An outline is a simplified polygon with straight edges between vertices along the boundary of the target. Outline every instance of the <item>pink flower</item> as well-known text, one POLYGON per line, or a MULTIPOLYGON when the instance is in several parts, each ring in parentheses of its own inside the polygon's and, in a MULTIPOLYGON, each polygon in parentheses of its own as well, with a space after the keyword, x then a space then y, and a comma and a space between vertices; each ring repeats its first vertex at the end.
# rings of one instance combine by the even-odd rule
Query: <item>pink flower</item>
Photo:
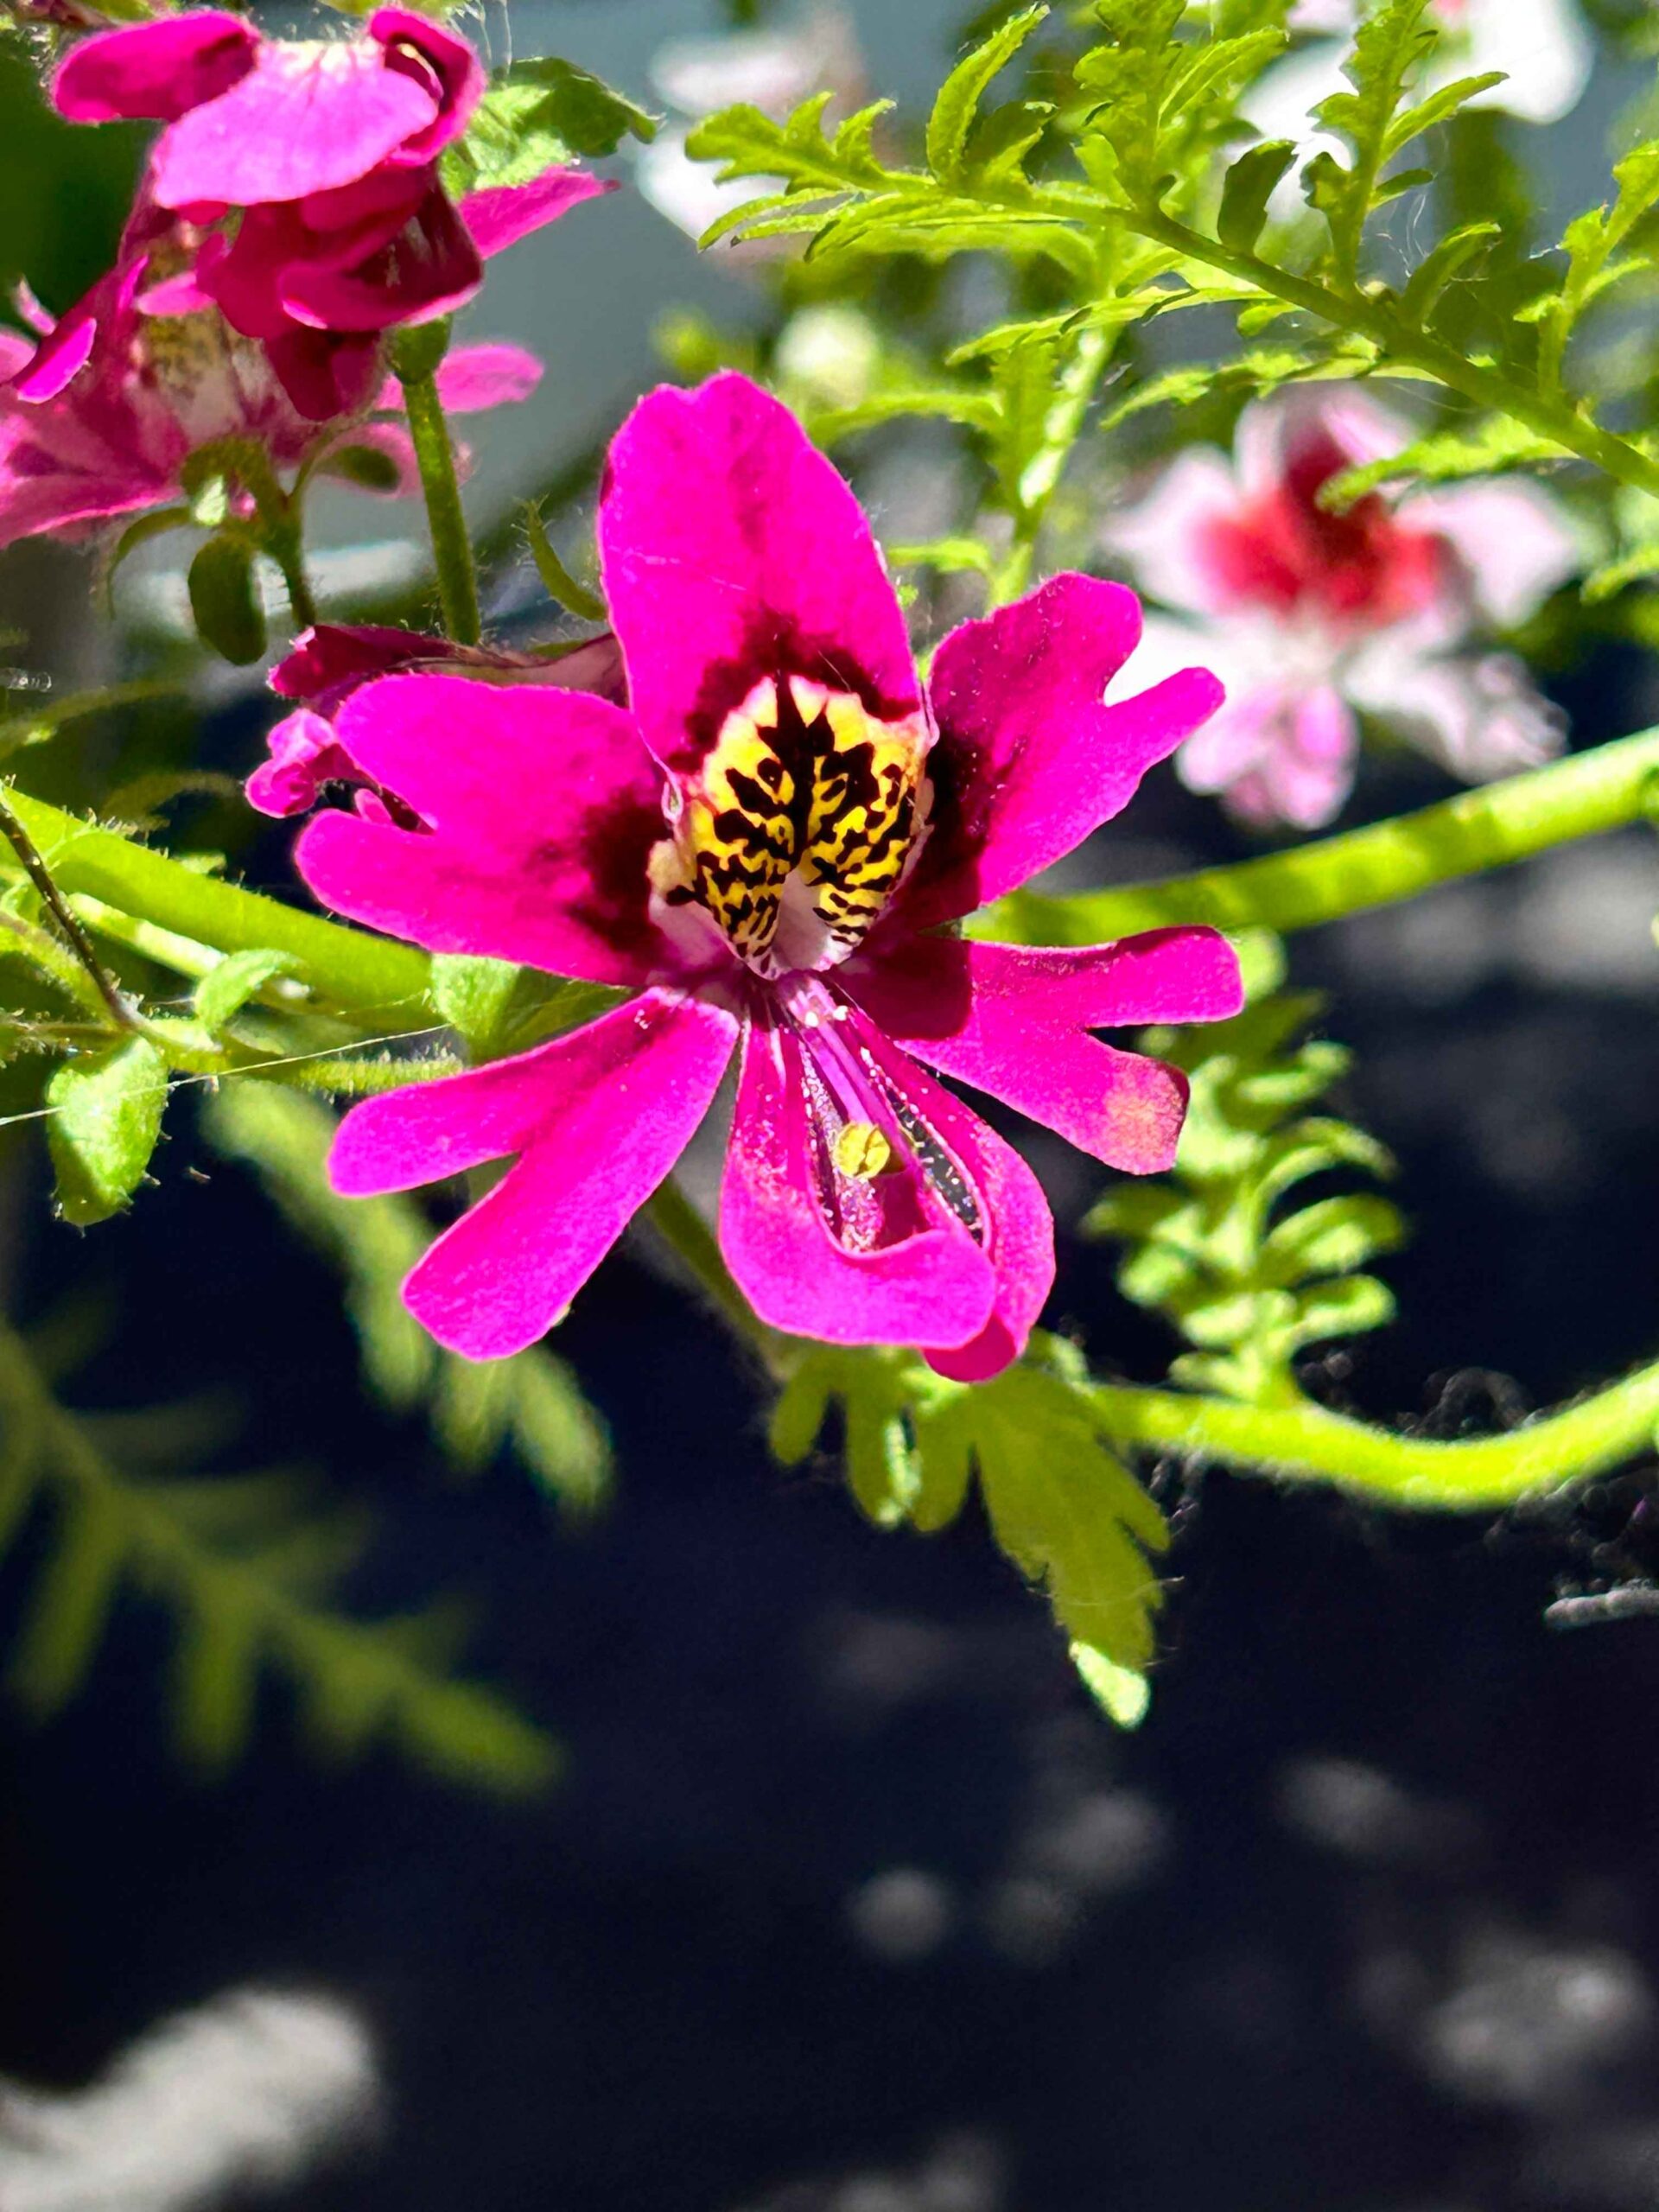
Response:
POLYGON ((378 334, 392 326, 440 317, 471 299, 482 281, 482 259, 610 187, 578 171, 553 168, 524 184, 483 190, 453 206, 439 179, 438 156, 464 130, 486 86, 483 69, 469 46, 420 16, 397 9, 378 10, 362 35, 341 41, 268 40, 240 16, 208 10, 104 31, 76 45, 54 78, 54 103, 72 122, 150 117, 166 124, 151 153, 147 188, 157 206, 187 218, 200 235, 188 263, 151 285, 139 304, 169 316, 216 306, 237 333, 262 342, 278 379, 301 413, 318 421, 361 407, 380 376, 378 334))
POLYGON ((372 818, 387 818, 386 794, 376 792, 336 738, 333 720, 347 698, 375 677, 399 671, 448 671, 583 690, 622 704, 626 696, 620 650, 608 632, 552 658, 484 646, 463 647, 443 638, 387 626, 320 625, 304 631, 267 679, 278 696, 302 702, 267 734, 268 759, 250 775, 245 790, 250 804, 265 815, 286 818, 310 810, 331 783, 359 786, 358 810, 372 818))
POLYGON ((327 905, 437 950, 487 955, 633 991, 613 1013, 523 1055, 359 1103, 343 1123, 331 1162, 335 1188, 353 1196, 408 1188, 516 1154, 506 1177, 435 1244, 404 1287, 408 1305, 440 1341, 476 1358, 508 1354, 547 1330, 689 1141, 741 1046, 719 1234, 729 1266, 761 1317, 782 1329, 836 1342, 918 1344, 947 1375, 988 1376, 1019 1354, 1053 1279, 1052 1221, 1025 1161, 919 1064, 988 1091, 1116 1167, 1149 1173, 1170 1163, 1186 1098, 1179 1073, 1093 1039, 1091 1028, 1227 1014, 1240 1002, 1234 956, 1213 931, 1174 929, 1089 950, 1034 950, 967 941, 937 929, 1022 882, 1085 838, 1219 702, 1219 686, 1197 670, 1110 706, 1101 700, 1137 641, 1139 607, 1123 588, 1071 574, 944 640, 925 690, 878 549, 849 490, 785 410, 741 376, 724 375, 692 393, 661 389, 640 404, 613 445, 599 518, 604 582, 628 673, 628 710, 576 691, 490 687, 451 676, 394 675, 359 688, 340 709, 335 734, 359 772, 402 797, 425 826, 417 833, 340 811, 317 816, 298 842, 301 873, 327 905))
POLYGON ((1319 488, 1346 467, 1399 452, 1410 440, 1407 426, 1351 389, 1306 388, 1246 409, 1239 424, 1233 465, 1209 448, 1180 454, 1143 502, 1116 519, 1103 536, 1109 550, 1128 556, 1143 588, 1196 621, 1150 620, 1147 649, 1172 666, 1200 652, 1227 685, 1226 708, 1183 747, 1177 766, 1190 789, 1224 794, 1230 810, 1249 821, 1319 827, 1338 814, 1351 786, 1359 744, 1358 712, 1377 715, 1459 776, 1474 781, 1535 764, 1560 749, 1564 726, 1512 655, 1460 652, 1481 620, 1505 627, 1521 621, 1577 567, 1575 543, 1554 502, 1540 488, 1517 480, 1463 486, 1413 498, 1397 509, 1377 493, 1335 515, 1319 505, 1319 488))
MULTIPOLYGON (((34 534, 81 535, 109 518, 178 501, 184 464, 200 448, 228 438, 255 440, 278 468, 322 461, 329 447, 372 448, 392 464, 391 490, 414 493, 419 483, 397 385, 390 378, 356 417, 321 423, 301 415, 275 376, 264 347, 238 334, 213 308, 175 316, 145 312, 143 294, 193 251, 191 228, 141 197, 124 232, 115 268, 56 323, 24 292, 19 302, 37 332, 37 342, 0 330, 0 545, 34 534)), ((473 411, 527 397, 542 374, 537 358, 515 346, 490 343, 454 349, 438 370, 439 392, 452 412, 473 411)))

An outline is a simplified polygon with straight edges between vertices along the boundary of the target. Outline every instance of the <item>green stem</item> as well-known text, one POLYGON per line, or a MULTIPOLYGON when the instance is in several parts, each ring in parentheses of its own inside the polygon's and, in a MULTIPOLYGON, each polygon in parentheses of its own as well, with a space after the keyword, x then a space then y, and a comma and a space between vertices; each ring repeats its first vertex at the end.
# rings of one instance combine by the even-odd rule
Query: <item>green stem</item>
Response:
POLYGON ((1256 860, 1153 883, 1062 897, 1017 893, 974 918, 973 935, 1034 944, 1087 944, 1172 924, 1209 924, 1229 931, 1254 927, 1284 931, 1319 925, 1357 912, 1409 899, 1440 883, 1511 864, 1561 843, 1614 830, 1645 817, 1659 788, 1659 730, 1656 728, 1454 798, 1414 813, 1256 860))
POLYGON ((0 836, 10 845, 21 866, 118 1029, 132 1033, 139 1027, 137 1016, 99 960, 86 931, 67 902, 25 825, 3 799, 0 799, 0 836))
POLYGON ((1402 1437, 1312 1405, 1266 1408, 1154 1389, 1096 1384, 1090 1393, 1107 1431, 1124 1446, 1176 1452, 1287 1479, 1319 1481, 1418 1510, 1470 1510, 1504 1506, 1612 1469, 1648 1448, 1659 1420, 1658 1362, 1579 1403, 1497 1436, 1450 1442, 1402 1437))
POLYGON ((645 1209, 652 1226, 739 1338, 755 1352, 773 1378, 780 1379, 786 1370, 785 1348, 789 1340, 766 1325, 757 1316, 728 1268, 714 1231, 672 1179, 663 1183, 645 1209))
POLYGON ((1363 294, 1340 292, 1264 262, 1253 253, 1230 248, 1153 207, 1117 208, 1111 213, 1134 232, 1335 326, 1370 338, 1391 359, 1414 367, 1484 408, 1507 415, 1600 469, 1615 480, 1659 496, 1659 464, 1626 441, 1602 429, 1564 397, 1532 386, 1491 365, 1474 361, 1395 315, 1385 304, 1363 294))
POLYGON ((413 946, 326 920, 204 874, 41 801, 10 789, 6 795, 15 816, 48 861, 53 879, 65 893, 86 893, 219 952, 270 949, 291 954, 300 980, 331 1006, 388 1030, 419 1027, 428 1018, 429 958, 413 946))
POLYGON ((481 635, 481 621, 473 551, 459 492, 453 448, 434 377, 429 373, 402 379, 406 410, 423 486, 446 633, 456 644, 475 646, 481 635))

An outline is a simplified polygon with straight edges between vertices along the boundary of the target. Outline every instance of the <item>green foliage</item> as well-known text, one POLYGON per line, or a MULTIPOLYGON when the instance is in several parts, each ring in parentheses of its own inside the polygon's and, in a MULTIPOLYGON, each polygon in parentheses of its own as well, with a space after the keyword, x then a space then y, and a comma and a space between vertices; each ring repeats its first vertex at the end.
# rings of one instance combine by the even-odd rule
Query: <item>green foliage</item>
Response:
POLYGON ((273 950, 251 949, 225 957, 200 982, 193 997, 198 1020, 211 1035, 219 1035, 269 983, 294 973, 296 964, 290 955, 273 950))
POLYGON ((1385 1284, 1357 1270, 1404 1240, 1404 1220, 1391 1203, 1364 1191, 1289 1204, 1300 1185, 1335 1173, 1385 1176, 1393 1172, 1388 1153, 1373 1139, 1340 1119, 1307 1113, 1348 1068, 1346 1049, 1303 1034, 1322 1005, 1317 995, 1279 991, 1282 970, 1275 949, 1260 967, 1250 1005, 1233 1020, 1193 1031, 1150 1031, 1145 1048, 1191 1071, 1192 1102, 1173 1177, 1121 1184, 1090 1211, 1084 1228, 1129 1246, 1117 1281, 1134 1302, 1164 1313, 1193 1347, 1172 1364, 1174 1380, 1248 1402, 1271 1406, 1297 1398, 1292 1362, 1305 1345, 1370 1331, 1393 1318, 1394 1300, 1385 1284))
POLYGON ((58 1066, 47 1086, 48 1143, 57 1179, 57 1203, 64 1218, 79 1227, 102 1221, 126 1206, 142 1179, 160 1136, 168 1084, 168 1067, 156 1046, 145 1038, 135 1036, 79 1054, 58 1066))
POLYGON ((522 971, 512 963, 480 956, 435 955, 430 994, 435 1012, 461 1038, 474 1058, 492 1057, 497 1051, 522 971))
POLYGON ((529 181, 548 168, 613 153, 626 136, 649 142, 657 127, 652 115, 594 76, 563 59, 546 57, 516 61, 496 73, 463 138, 446 151, 440 164, 445 186, 457 197, 476 189, 518 185, 529 181))
POLYGON ((77 1414, 57 1403, 24 1341, 0 1325, 0 1545, 15 1542, 35 1507, 50 1500, 56 1512, 49 1553, 10 1659, 10 1693, 40 1719, 56 1714, 87 1681, 116 1605, 127 1591, 165 1602, 180 1618, 174 1697, 178 1746, 194 1764, 222 1770, 247 1747, 262 1680, 269 1670, 291 1687, 312 1741, 334 1758, 353 1757, 383 1738, 448 1780, 512 1793, 541 1786, 553 1772, 554 1751, 544 1736, 490 1693, 452 1672, 463 1624, 453 1605, 378 1623, 357 1622, 334 1609, 333 1593, 363 1551, 366 1531, 353 1515, 302 1516, 301 1487, 289 1476, 183 1477, 156 1465, 123 1466, 113 1454, 171 1465, 200 1423, 184 1408, 118 1416, 77 1414))
POLYGON ((1023 1361, 988 1382, 968 1387, 940 1378, 915 1352, 815 1346, 803 1351, 774 1408, 769 1437, 781 1463, 797 1465, 810 1452, 836 1409, 849 1481, 862 1510, 880 1526, 937 1530, 957 1516, 976 1476, 995 1540, 1027 1578, 1043 1589, 1088 1688, 1118 1723, 1132 1726, 1144 1713, 1161 1591, 1147 1556, 1165 1548, 1168 1535, 1162 1514, 1115 1452, 1093 1406, 1082 1357, 1063 1339, 1037 1337, 1023 1361))
POLYGON ((266 648, 266 623, 250 543, 241 533, 222 531, 207 538, 198 549, 189 565, 188 582, 192 613, 200 637, 226 660, 240 666, 260 660, 266 648))
POLYGON ((597 1509, 607 1492, 611 1471, 608 1440, 567 1365, 537 1346, 501 1361, 473 1363, 441 1349, 408 1312, 399 1296, 402 1281, 431 1242, 432 1226, 414 1201, 392 1197, 346 1201, 333 1196, 324 1166, 335 1127, 334 1116, 317 1101, 274 1085, 241 1079, 226 1085, 205 1110, 204 1127, 217 1149, 252 1166, 289 1222, 343 1271, 347 1311, 358 1332, 365 1377, 378 1395, 396 1412, 426 1408, 435 1435, 457 1467, 480 1469, 510 1447, 569 1514, 583 1517, 597 1509))

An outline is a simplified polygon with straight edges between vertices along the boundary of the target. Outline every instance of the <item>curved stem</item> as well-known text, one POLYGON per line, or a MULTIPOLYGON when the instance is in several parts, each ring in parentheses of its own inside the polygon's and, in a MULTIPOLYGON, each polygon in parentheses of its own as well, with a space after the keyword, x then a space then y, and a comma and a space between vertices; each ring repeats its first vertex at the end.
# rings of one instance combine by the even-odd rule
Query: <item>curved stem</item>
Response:
POLYGON ((1414 897, 1439 884, 1516 862, 1554 846, 1624 826, 1646 816, 1659 789, 1659 729, 1653 729, 1452 798, 1407 816, 1252 861, 1147 884, 1054 898, 1021 892, 1003 899, 973 920, 970 934, 1014 942, 1086 945, 1168 925, 1204 923, 1231 931, 1255 927, 1287 932, 1414 897))
POLYGON ((402 378, 406 410, 424 495, 446 634, 455 643, 473 646, 480 639, 481 620, 472 546, 461 499, 452 443, 433 374, 428 373, 402 378))
POLYGON ((1124 1446, 1173 1452, 1292 1480, 1327 1482, 1363 1495, 1418 1510, 1463 1510, 1503 1506, 1612 1469, 1649 1446, 1659 1421, 1659 1362, 1578 1403, 1501 1435, 1459 1441, 1436 1441, 1395 1434, 1313 1405, 1267 1408, 1154 1389, 1099 1384, 1090 1392, 1104 1428, 1124 1446))

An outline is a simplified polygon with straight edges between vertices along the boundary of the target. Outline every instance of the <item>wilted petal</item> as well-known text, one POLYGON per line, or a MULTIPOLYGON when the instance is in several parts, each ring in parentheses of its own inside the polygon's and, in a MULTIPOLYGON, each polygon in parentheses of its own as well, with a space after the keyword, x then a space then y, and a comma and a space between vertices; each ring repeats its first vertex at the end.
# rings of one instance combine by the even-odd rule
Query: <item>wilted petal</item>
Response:
POLYGON ((601 505, 599 534, 606 592, 627 667, 631 698, 647 741, 668 766, 688 770, 702 760, 725 717, 765 675, 796 674, 856 695, 880 718, 896 721, 914 711, 919 696, 904 620, 871 531, 851 490, 785 408, 743 377, 727 373, 690 392, 661 387, 637 405, 613 443, 601 505))
POLYGON ((488 259, 582 202, 616 191, 618 185, 575 168, 555 167, 521 185, 488 187, 464 196, 459 213, 480 256, 488 259))
POLYGON ((179 114, 159 142, 153 157, 151 188, 161 206, 175 208, 214 203, 238 207, 289 201, 357 181, 434 121, 440 105, 431 86, 388 66, 379 45, 361 39, 339 41, 261 41, 251 68, 222 94, 179 114))
POLYGON ((201 104, 217 99, 249 73, 262 41, 247 20, 227 12, 204 10, 112 29, 82 40, 73 48, 53 77, 51 93, 59 112, 73 123, 97 123, 122 118, 171 121, 201 104))
POLYGON ((732 1015, 698 1000, 651 992, 575 1032, 518 1058, 364 1102, 343 1122, 330 1166, 335 1187, 351 1195, 410 1186, 516 1150, 522 1156, 500 1183, 435 1243, 409 1278, 404 1294, 411 1311, 442 1344, 474 1359, 508 1356, 538 1339, 559 1316, 644 1202, 668 1174, 711 1103, 731 1054, 738 1025, 732 1015))
POLYGON ((627 715, 587 693, 549 687, 501 688, 447 675, 391 676, 360 688, 340 708, 336 734, 365 778, 404 801, 433 830, 419 835, 329 813, 312 822, 300 841, 296 859, 314 892, 339 912, 439 950, 481 953, 604 983, 642 982, 668 950, 649 915, 648 853, 663 833, 661 778, 627 715))
POLYGON ((956 630, 939 648, 929 690, 940 734, 928 761, 935 796, 928 838, 900 900, 913 927, 958 916, 1014 887, 1071 849, 1126 804, 1148 767, 1166 757, 1222 703, 1222 686, 1204 670, 1189 670, 1141 694, 1107 705, 1102 695, 1135 648, 1140 632, 1139 602, 1123 586, 1062 574, 1026 599, 956 630))

